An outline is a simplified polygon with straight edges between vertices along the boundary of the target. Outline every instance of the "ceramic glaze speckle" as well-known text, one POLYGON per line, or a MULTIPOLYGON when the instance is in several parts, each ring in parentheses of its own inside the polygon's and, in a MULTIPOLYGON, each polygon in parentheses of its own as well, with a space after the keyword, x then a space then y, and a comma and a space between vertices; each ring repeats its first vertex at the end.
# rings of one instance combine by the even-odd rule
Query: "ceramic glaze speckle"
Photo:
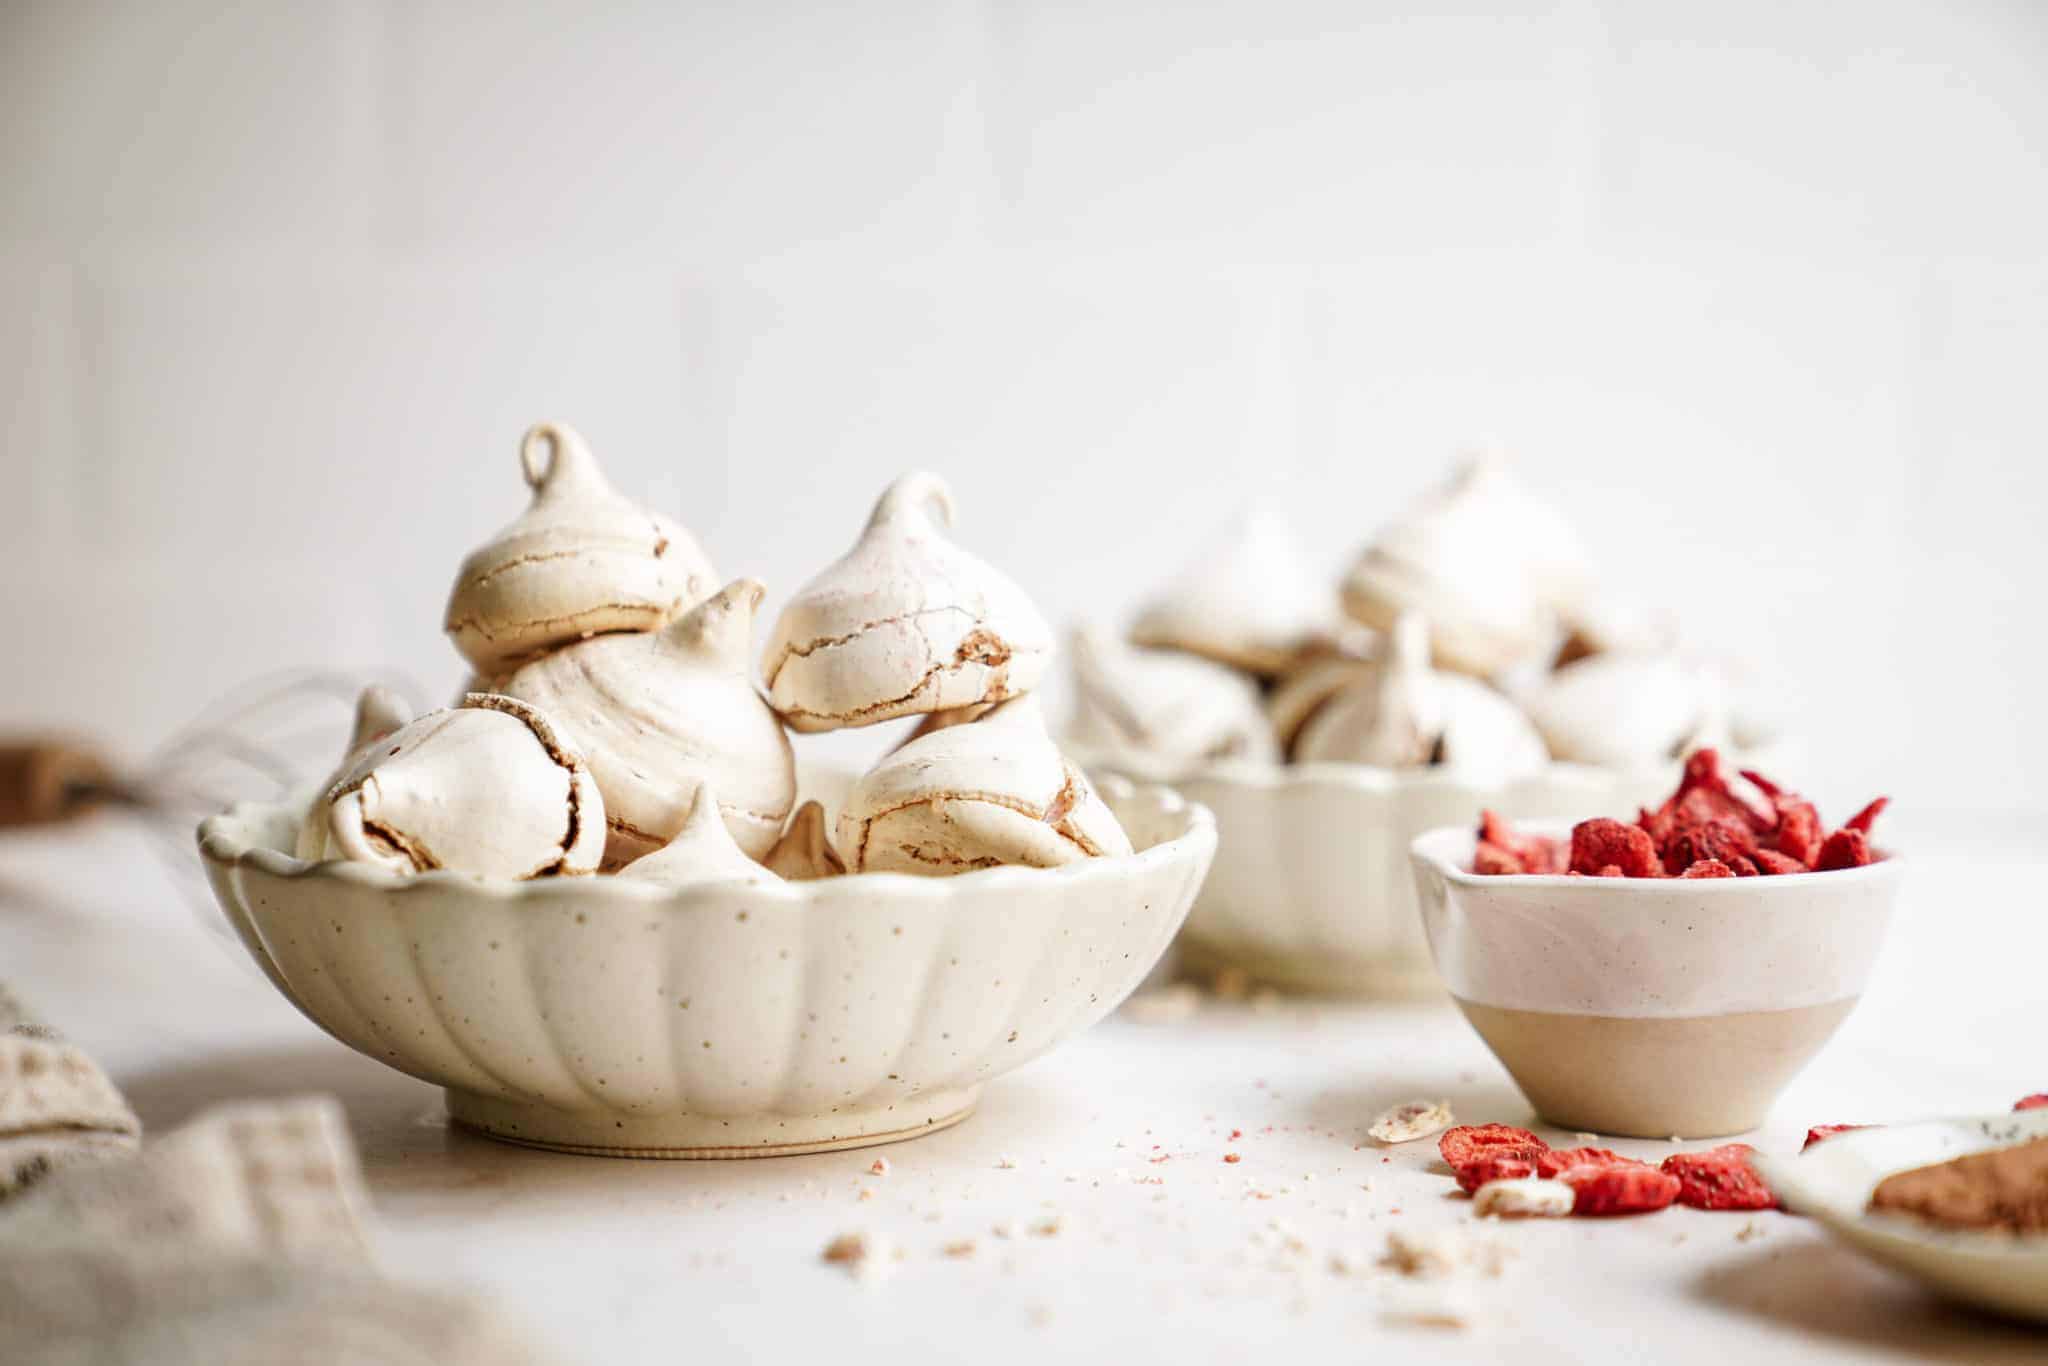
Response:
POLYGON ((1506 1009, 1634 1018, 1685 1018, 1802 1008, 1860 996, 1890 921, 1904 866, 1896 857, 1852 870, 1779 877, 1710 880, 1478 876, 1469 872, 1475 837, 1467 827, 1433 831, 1413 841, 1413 861, 1428 944, 1445 985, 1460 1000, 1506 1009))
POLYGON ((245 805, 205 823, 200 836, 210 880, 239 937, 272 982, 315 1022, 355 1049, 449 1090, 455 1117, 515 1141, 629 1155, 712 1156, 885 1142, 942 1127, 965 1114, 980 1087, 1107 1015, 1144 977, 1178 928, 1214 853, 1213 818, 1166 790, 1111 783, 1104 791, 1140 852, 1053 870, 1002 868, 936 880, 881 874, 794 883, 668 889, 619 877, 507 883, 438 872, 406 878, 363 866, 303 863, 289 854, 298 813, 289 806, 245 805))

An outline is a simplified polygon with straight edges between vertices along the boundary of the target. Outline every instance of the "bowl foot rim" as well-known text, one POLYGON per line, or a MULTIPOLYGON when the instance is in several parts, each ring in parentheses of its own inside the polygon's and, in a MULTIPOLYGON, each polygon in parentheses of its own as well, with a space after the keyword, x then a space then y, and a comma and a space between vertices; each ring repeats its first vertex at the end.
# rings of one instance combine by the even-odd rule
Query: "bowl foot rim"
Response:
POLYGON ((953 1127, 974 1113, 981 1088, 977 1085, 922 1094, 884 1106, 808 1116, 775 1115, 708 1116, 685 1113, 627 1116, 569 1111, 488 1097, 451 1088, 444 1092, 451 1123, 496 1141, 541 1150, 592 1156, 665 1160, 707 1160, 787 1156, 854 1149, 905 1141, 953 1127), (606 1127, 622 1132, 622 1142, 600 1141, 606 1127), (716 1133, 722 1142, 703 1142, 716 1133))

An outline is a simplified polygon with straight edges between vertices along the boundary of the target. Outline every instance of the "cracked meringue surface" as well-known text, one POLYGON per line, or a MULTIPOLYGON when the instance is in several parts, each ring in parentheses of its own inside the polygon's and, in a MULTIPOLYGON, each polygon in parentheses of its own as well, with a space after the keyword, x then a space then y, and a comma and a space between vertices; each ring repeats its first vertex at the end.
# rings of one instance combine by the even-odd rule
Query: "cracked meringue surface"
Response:
POLYGON ((1275 762, 1279 754, 1257 685, 1245 674, 1192 653, 1127 645, 1095 625, 1079 627, 1069 639, 1075 694, 1067 732, 1074 743, 1108 755, 1127 755, 1166 766, 1221 759, 1275 762))
POLYGON ((1171 587, 1142 605, 1128 635, 1135 645, 1182 650, 1262 676, 1278 673, 1336 628, 1339 619, 1335 595, 1299 553, 1297 539, 1276 512, 1262 507, 1249 514, 1217 548, 1186 566, 1171 587))
POLYGON ((895 480, 879 499, 859 539, 849 552, 798 591, 776 621, 762 663, 771 703, 793 730, 813 732, 868 725, 898 717, 995 702, 1032 690, 1044 674, 1052 649, 1051 631, 1031 601, 1008 577, 952 542, 953 502, 948 486, 936 474, 912 473, 895 480))
POLYGON ((550 649, 603 632, 652 630, 707 596, 718 582, 711 564, 689 532, 668 518, 646 511, 611 488, 584 437, 563 423, 540 423, 523 436, 519 460, 534 497, 526 512, 462 562, 443 619, 451 641, 482 677, 497 676, 550 649))
MULTIPOLYGON (((366 746, 397 731, 412 719, 410 708, 396 693, 385 687, 373 685, 364 689, 357 699, 351 731, 341 764, 330 774, 319 790, 322 797, 346 776, 366 746)), ((324 857, 327 843, 326 806, 323 800, 315 800, 308 808, 300 825, 296 846, 296 856, 309 861, 317 861, 324 857)))
POLYGON ((747 680, 752 620, 765 591, 757 580, 734 581, 657 632, 600 636, 560 649, 515 671, 502 690, 546 710, 580 746, 604 795, 610 834, 604 860, 608 870, 620 867, 664 845, 681 831, 701 784, 709 783, 734 842, 750 857, 764 855, 777 840, 796 797, 794 755, 781 722, 747 680))
POLYGON ((603 796, 582 756, 541 711, 516 698, 474 693, 457 708, 432 712, 367 745, 317 805, 326 828, 321 857, 364 862, 405 874, 440 869, 511 879, 594 872, 605 845, 603 796))
POLYGON ((663 847, 618 869, 618 876, 677 888, 709 884, 763 885, 781 880, 775 873, 748 856, 734 841, 709 782, 697 787, 681 829, 663 847))
POLYGON ((1009 864, 1055 867, 1093 857, 1131 854, 1131 842, 1077 765, 1064 757, 1050 738, 1035 695, 1002 703, 978 720, 937 730, 895 750, 855 783, 838 820, 837 846, 850 872, 887 871, 940 877, 1009 864))

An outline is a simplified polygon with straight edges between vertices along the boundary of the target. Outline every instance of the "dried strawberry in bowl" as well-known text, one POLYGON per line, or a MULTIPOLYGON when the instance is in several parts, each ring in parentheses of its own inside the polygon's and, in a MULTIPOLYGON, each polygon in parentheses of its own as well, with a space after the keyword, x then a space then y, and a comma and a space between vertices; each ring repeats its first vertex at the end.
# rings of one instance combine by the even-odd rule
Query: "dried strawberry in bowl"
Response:
POLYGON ((1426 937, 1440 978, 1541 1115, 1560 1127, 1643 1137, 1712 1137, 1755 1128, 1785 1084, 1818 1052, 1856 1003, 1868 979, 1895 903, 1905 863, 1869 841, 1882 799, 1831 831, 1809 802, 1757 775, 1731 776, 1711 750, 1689 759, 1677 793, 1633 822, 1597 818, 1574 826, 1515 829, 1496 819, 1428 832, 1411 844, 1426 937))

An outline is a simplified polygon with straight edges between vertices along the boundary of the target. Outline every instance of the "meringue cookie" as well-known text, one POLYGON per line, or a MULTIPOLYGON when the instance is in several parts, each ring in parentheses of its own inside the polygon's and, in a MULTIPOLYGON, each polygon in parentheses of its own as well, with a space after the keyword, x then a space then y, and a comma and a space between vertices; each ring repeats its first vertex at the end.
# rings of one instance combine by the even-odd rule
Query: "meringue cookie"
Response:
POLYGON ((1292 751, 1299 762, 1354 762, 1394 768, 1440 766, 1474 782, 1497 782, 1539 771, 1548 759, 1541 736, 1513 701, 1473 678, 1428 667, 1430 644, 1425 624, 1411 614, 1398 618, 1386 641, 1386 652, 1370 680, 1335 693, 1303 722, 1292 751))
POLYGON ((503 685, 505 692, 545 709, 580 746, 603 793, 610 829, 605 865, 613 869, 658 849, 681 830, 700 784, 710 783, 733 839, 750 857, 760 857, 774 844, 795 801, 796 781, 792 748, 780 721, 746 679, 752 619, 765 590, 758 581, 741 578, 656 632, 599 636, 564 648, 517 669, 503 685))
POLYGON ((844 862, 830 843, 824 807, 817 801, 807 801, 798 807, 787 830, 762 861, 769 870, 787 881, 815 880, 844 874, 846 870, 844 862))
POLYGON ((1726 691, 1714 676, 1671 655, 1600 654, 1580 659, 1551 673, 1526 701, 1530 714, 1555 758, 1619 768, 1638 768, 1663 763, 1703 744, 1726 744, 1728 733, 1726 691))
POLYGON ((1132 643, 1142 646, 1178 649, 1257 674, 1278 673, 1316 640, 1330 635, 1338 621, 1337 604, 1327 585, 1299 555, 1296 539, 1275 512, 1261 506, 1240 523, 1224 547, 1191 563, 1168 590, 1143 605, 1128 635, 1132 643))
POLYGON ((583 437, 565 424, 544 423, 527 430, 519 456, 534 497, 527 511, 462 563, 447 606, 444 624, 456 647, 482 676, 496 676, 547 650, 602 632, 652 630, 708 595, 718 579, 692 535, 669 519, 647 512, 611 489, 583 437))
POLYGON ((618 869, 618 876, 651 882, 674 888, 708 884, 764 885, 782 880, 777 874, 743 853, 731 836, 709 783, 698 785, 680 831, 663 847, 618 869))
POLYGON ((374 864, 400 873, 438 869, 514 879, 595 871, 604 846, 604 809, 601 793, 582 757, 539 710, 511 697, 476 693, 459 708, 428 713, 364 749, 322 800, 327 831, 322 856, 374 864))
POLYGON ((1373 686, 1379 675, 1378 659, 1328 655, 1305 660, 1282 675, 1265 703, 1270 728, 1281 753, 1287 760, 1295 760, 1300 734, 1307 722, 1336 697, 1354 689, 1373 686))
POLYGON ((1034 695, 1003 703, 978 721, 936 731, 888 755, 856 783, 839 818, 837 844, 850 872, 889 871, 942 876, 1010 863, 1051 868, 1091 857, 1130 854, 1130 841, 1077 766, 1060 754, 1049 735, 1034 695))
POLYGON ((897 717, 999 701, 1031 690, 1043 676, 1052 649, 1051 632, 1032 602, 1009 578, 945 538, 954 516, 950 490, 935 474, 915 473, 900 477, 881 495, 856 546, 797 593, 778 618, 762 664, 771 703, 793 729, 804 733, 863 726, 897 717))
POLYGON ((1194 654, 1128 646, 1095 626, 1082 626, 1070 637, 1076 699, 1067 732, 1074 742, 1109 755, 1125 754, 1170 766, 1219 759, 1275 762, 1278 752, 1257 685, 1247 675, 1194 654))
POLYGON ((1340 588, 1345 609, 1363 624, 1384 630, 1403 611, 1419 611, 1429 620, 1438 665, 1485 677, 1548 650, 1557 632, 1557 613, 1583 597, 1591 574, 1576 539, 1558 515, 1518 484, 1498 458, 1479 457, 1465 465, 1449 484, 1380 534, 1352 567, 1340 588))
POLYGON ((366 746, 395 732, 411 720, 411 709, 397 694, 381 686, 373 685, 364 689, 357 700, 351 732, 341 764, 329 775, 302 819, 296 841, 295 856, 308 861, 317 861, 324 856, 327 838, 325 794, 348 772, 366 746))

